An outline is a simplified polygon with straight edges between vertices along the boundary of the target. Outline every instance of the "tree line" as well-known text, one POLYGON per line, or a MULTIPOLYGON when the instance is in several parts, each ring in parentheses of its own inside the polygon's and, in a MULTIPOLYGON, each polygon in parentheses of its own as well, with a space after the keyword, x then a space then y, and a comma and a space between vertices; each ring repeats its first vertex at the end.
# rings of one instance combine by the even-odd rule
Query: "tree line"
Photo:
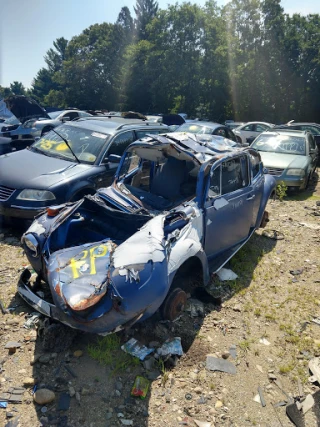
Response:
POLYGON ((169 6, 161 10, 155 0, 137 0, 133 18, 127 6, 122 8, 115 23, 94 24, 68 41, 62 37, 55 40, 45 56, 46 66, 38 71, 28 91, 20 82, 13 82, 9 88, 0 88, 0 96, 27 93, 45 106, 68 107, 77 107, 82 109, 133 110, 145 113, 171 113, 184 112, 189 115, 221 122, 229 117, 238 120, 262 120, 278 123, 290 120, 320 121, 320 14, 310 14, 306 16, 298 14, 289 15, 284 12, 279 0, 233 0, 223 7, 218 7, 215 1, 209 0, 203 7, 189 2, 169 6))

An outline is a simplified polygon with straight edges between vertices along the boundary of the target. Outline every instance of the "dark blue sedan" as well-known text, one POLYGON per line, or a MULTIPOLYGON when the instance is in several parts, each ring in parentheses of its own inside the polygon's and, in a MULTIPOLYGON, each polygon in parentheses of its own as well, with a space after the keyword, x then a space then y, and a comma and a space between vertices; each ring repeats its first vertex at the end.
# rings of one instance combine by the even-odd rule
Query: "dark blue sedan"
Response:
POLYGON ((198 270, 202 274, 204 287, 209 283, 210 272, 217 272, 248 240, 256 229, 267 222, 266 204, 275 187, 273 176, 264 173, 259 153, 252 149, 234 148, 234 143, 221 137, 180 133, 154 135, 131 144, 123 156, 112 185, 74 203, 53 207, 36 219, 22 238, 22 244, 31 265, 39 277, 33 284, 29 270, 23 271, 18 288, 19 294, 35 309, 74 328, 101 334, 114 332, 149 317, 160 308, 164 319, 174 320, 186 304, 185 280, 180 279, 198 270), (47 297, 42 299, 36 294, 41 289, 47 297))
POLYGON ((45 135, 27 149, 0 156, 0 216, 32 219, 45 208, 53 204, 59 204, 80 199, 86 194, 94 194, 98 188, 108 186, 112 181, 122 154, 129 144, 149 133, 159 133, 168 131, 168 126, 161 124, 153 124, 139 120, 134 120, 118 118, 109 119, 91 118, 63 124, 45 135))

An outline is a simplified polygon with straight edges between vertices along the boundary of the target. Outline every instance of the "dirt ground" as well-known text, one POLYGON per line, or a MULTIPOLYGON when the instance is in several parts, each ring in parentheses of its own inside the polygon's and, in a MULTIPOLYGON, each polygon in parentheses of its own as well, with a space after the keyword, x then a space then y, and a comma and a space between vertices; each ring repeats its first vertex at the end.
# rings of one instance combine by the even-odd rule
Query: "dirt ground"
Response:
MULTIPOLYGON (((312 321, 320 315, 320 216, 320 184, 315 177, 312 190, 286 197, 284 201, 274 200, 269 202, 270 223, 266 226, 268 237, 260 229, 232 260, 229 266, 239 277, 232 282, 219 282, 215 276, 212 280, 211 293, 214 298, 199 292, 194 297, 204 303, 204 316, 191 317, 190 312, 185 312, 178 321, 161 323, 157 316, 114 338, 100 338, 94 335, 79 333, 69 347, 60 352, 54 347, 48 352, 43 348, 44 336, 24 327, 27 317, 33 310, 24 303, 16 293, 17 280, 27 262, 19 243, 21 230, 0 227, 0 295, 2 303, 9 313, 0 315, 0 398, 10 391, 21 397, 22 403, 8 403, 7 408, 0 408, 0 425, 28 427, 39 426, 68 426, 109 427, 126 425, 165 427, 192 426, 208 427, 221 426, 246 426, 285 427, 293 425, 286 414, 286 404, 302 395, 314 394, 319 388, 319 383, 310 383, 309 360, 320 355, 320 326, 312 321), (159 346, 169 337, 181 337, 184 356, 164 362, 155 361, 152 367, 127 357, 119 346, 131 337, 138 339, 145 344, 159 346), (218 357, 224 357, 237 369, 235 374, 211 371, 206 368, 206 359, 209 354, 218 357), (150 386, 146 399, 142 400, 129 396, 137 374, 149 379, 150 386), (55 400, 41 406, 33 401, 33 384, 54 391, 55 400), (5 347, 11 340, 22 345, 11 355, 5 347), (259 387, 266 405, 255 401, 259 387)), ((313 408, 307 412, 300 425, 308 427, 318 426, 317 401, 313 408)), ((68 330, 62 330, 59 342, 68 347, 68 330)), ((50 335, 46 337, 46 344, 51 340, 50 335)))

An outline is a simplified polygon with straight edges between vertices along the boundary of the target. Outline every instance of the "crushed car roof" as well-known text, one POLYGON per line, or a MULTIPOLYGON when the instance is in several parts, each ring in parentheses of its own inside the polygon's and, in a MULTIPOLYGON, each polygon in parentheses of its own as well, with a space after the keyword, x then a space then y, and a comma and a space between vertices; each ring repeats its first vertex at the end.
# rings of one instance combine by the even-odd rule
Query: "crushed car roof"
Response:
POLYGON ((175 157, 181 153, 182 156, 184 153, 196 159, 200 164, 204 163, 213 157, 221 156, 222 154, 226 154, 238 151, 240 150, 235 142, 220 136, 204 134, 196 134, 180 132, 175 132, 173 133, 158 135, 148 135, 144 138, 139 140, 131 145, 128 150, 135 150, 140 157, 153 161, 161 160, 166 152, 166 154, 175 157))

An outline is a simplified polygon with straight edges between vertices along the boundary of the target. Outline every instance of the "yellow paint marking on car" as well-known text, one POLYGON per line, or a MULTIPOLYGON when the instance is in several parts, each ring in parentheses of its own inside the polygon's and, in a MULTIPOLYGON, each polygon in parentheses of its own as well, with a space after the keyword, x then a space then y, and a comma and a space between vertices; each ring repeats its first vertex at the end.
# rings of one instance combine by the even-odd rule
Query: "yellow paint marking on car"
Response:
POLYGON ((75 280, 84 272, 80 270, 85 264, 89 262, 90 269, 88 274, 92 275, 96 275, 96 271, 95 258, 103 257, 107 255, 109 249, 108 245, 102 244, 91 248, 87 250, 82 251, 77 258, 73 258, 70 260, 70 264, 72 271, 72 275, 75 280))

